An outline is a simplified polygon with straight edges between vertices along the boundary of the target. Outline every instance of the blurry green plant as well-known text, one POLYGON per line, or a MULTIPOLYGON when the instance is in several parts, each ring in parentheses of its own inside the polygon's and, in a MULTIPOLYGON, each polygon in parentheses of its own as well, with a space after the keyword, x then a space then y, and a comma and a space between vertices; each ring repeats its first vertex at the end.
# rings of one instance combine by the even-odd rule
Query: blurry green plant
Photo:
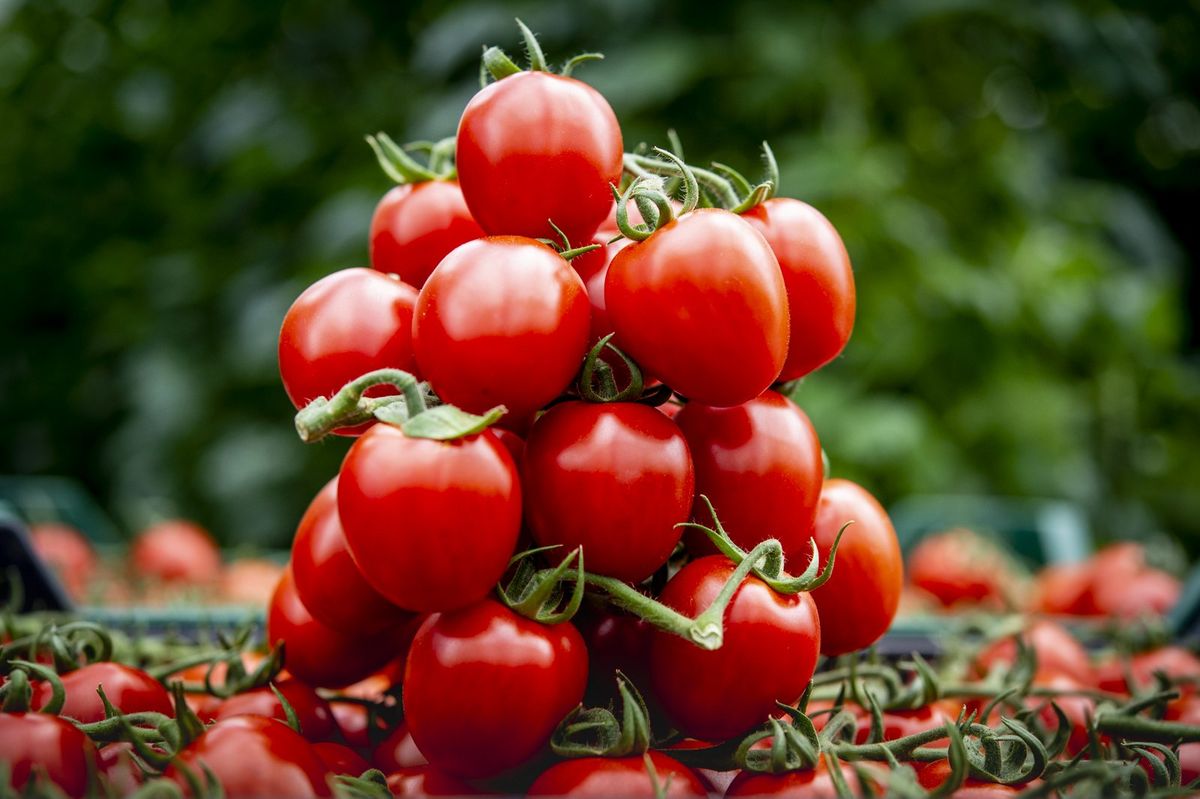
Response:
POLYGON ((76 474, 134 525, 150 500, 205 521, 226 541, 284 545, 307 500, 335 470, 346 443, 305 448, 295 438, 275 367, 275 336, 285 308, 306 284, 332 269, 365 264, 367 227, 374 202, 387 187, 360 135, 382 128, 401 140, 447 136, 475 85, 481 43, 516 44, 512 16, 525 18, 555 54, 602 49, 609 57, 581 74, 610 97, 630 144, 679 130, 691 161, 714 159, 752 170, 758 141, 768 137, 781 161, 785 193, 813 202, 840 228, 855 263, 860 302, 857 329, 844 358, 805 381, 795 395, 813 418, 838 474, 860 480, 889 502, 907 493, 968 491, 1072 498, 1084 503, 1101 533, 1125 536, 1167 531, 1200 550, 1200 378, 1187 293, 1199 233, 1193 219, 1200 158, 1200 113, 1191 94, 1200 66, 1197 14, 1187 3, 1152 3, 1128 11, 1107 2, 735 3, 703 10, 680 2, 499 3, 173 2, 166 0, 5 0, 0 3, 0 221, 4 286, 0 293, 0 472, 76 474))

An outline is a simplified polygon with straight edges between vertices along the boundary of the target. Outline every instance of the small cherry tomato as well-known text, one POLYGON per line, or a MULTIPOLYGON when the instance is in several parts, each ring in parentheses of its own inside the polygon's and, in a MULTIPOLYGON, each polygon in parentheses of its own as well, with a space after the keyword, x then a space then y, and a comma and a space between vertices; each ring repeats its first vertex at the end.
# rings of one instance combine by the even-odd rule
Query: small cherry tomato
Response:
POLYGON ((801 377, 832 361, 845 347, 853 328, 856 305, 855 286, 849 257, 840 236, 830 222, 812 206, 792 198, 772 198, 742 214, 765 238, 778 260, 787 290, 790 324, 790 340, 787 357, 779 381, 790 381, 801 377))
MULTIPOLYGON (((1039 674, 1062 674, 1084 685, 1092 685, 1095 678, 1087 651, 1071 633, 1057 623, 1047 620, 1033 622, 1021 635, 1027 646, 1031 647, 1037 659, 1037 670, 1039 674)), ((1011 636, 992 642, 976 656, 972 669, 977 676, 984 677, 994 668, 1002 664, 1009 668, 1015 663, 1018 650, 1016 636, 1011 636)))
POLYGON ((412 614, 395 606, 369 585, 351 556, 338 514, 337 501, 337 477, 325 485, 306 510, 298 526, 292 546, 292 569, 296 590, 301 600, 317 620, 330 627, 349 633, 369 633, 402 623, 412 618, 412 614))
POLYGON ((195 523, 183 520, 168 520, 156 524, 142 531, 133 542, 130 558, 135 576, 166 582, 194 585, 214 584, 219 580, 221 572, 221 556, 216 544, 208 532, 195 523))
POLYGON ((71 596, 76 599, 84 599, 97 568, 97 557, 88 539, 77 529, 69 525, 57 523, 33 524, 29 529, 30 541, 37 556, 53 570, 71 596))
POLYGON ((413 330, 417 361, 440 398, 476 414, 502 404, 517 418, 531 414, 561 394, 575 377, 587 348, 589 309, 584 283, 566 261, 544 243, 516 236, 494 236, 464 244, 445 257, 423 287, 417 301, 413 330))
POLYGON ((1088 616, 1098 615, 1092 590, 1093 570, 1090 563, 1065 563, 1050 565, 1040 570, 1035 578, 1031 611, 1055 615, 1088 616))
POLYGON ((1109 591, 1098 595, 1097 600, 1103 607, 1105 615, 1121 619, 1133 620, 1143 617, 1160 617, 1168 613, 1178 603, 1183 591, 1181 582, 1172 575, 1160 570, 1148 569, 1121 584, 1121 591, 1109 591))
POLYGON ((368 676, 402 653, 412 633, 404 623, 366 637, 347 633, 323 624, 311 616, 296 592, 290 568, 280 580, 268 609, 267 638, 271 645, 283 641, 285 648, 285 665, 289 673, 309 685, 327 687, 340 687, 351 684, 368 676))
POLYGON ((517 469, 509 453, 490 430, 451 442, 409 437, 397 428, 381 423, 362 436, 347 453, 338 478, 338 513, 350 551, 366 582, 391 602, 410 611, 429 612, 465 606, 486 596, 506 570, 520 531, 522 501, 517 469))
POLYGON ((414 638, 405 673, 403 702, 406 722, 416 745, 433 766, 452 775, 469 779, 497 776, 531 759, 544 748, 557 725, 580 702, 586 685, 587 655, 581 636, 569 622, 548 627, 520 616, 496 601, 487 599, 465 608, 434 615, 428 619, 414 638))
POLYGON ((379 745, 374 748, 371 757, 373 766, 386 774, 411 768, 427 765, 428 761, 415 744, 406 724, 402 720, 379 745))
POLYGON ((443 257, 459 245, 485 235, 467 208, 457 181, 434 180, 410 185, 399 185, 389 190, 376 206, 370 227, 370 259, 372 267, 380 272, 396 274, 406 283, 419 289, 443 257))
MULTIPOLYGON (((904 710, 900 709, 884 711, 882 715, 882 741, 892 741, 944 725, 955 720, 940 705, 927 705, 916 709, 904 710)), ((869 739, 872 723, 871 714, 860 708, 858 725, 856 731, 856 743, 863 744, 869 739)))
POLYGON ((349 746, 357 750, 368 750, 371 746, 373 733, 381 734, 385 728, 381 719, 375 718, 374 730, 371 726, 372 718, 367 706, 354 702, 347 702, 331 700, 330 707, 342 739, 349 746))
POLYGON ((825 482, 821 492, 813 532, 823 568, 828 561, 830 552, 840 530, 848 523, 835 557, 833 571, 828 582, 811 592, 822 621, 822 653, 830 657, 862 649, 874 643, 886 632, 897 612, 903 587, 903 560, 897 536, 887 513, 875 498, 860 486, 847 480, 834 479, 825 482))
POLYGON ((585 704, 590 707, 604 707, 615 702, 618 696, 615 673, 621 671, 643 695, 649 706, 654 704, 652 697, 645 694, 649 689, 648 657, 653 628, 648 622, 636 616, 608 607, 584 607, 573 620, 583 639, 589 656, 588 685, 585 704))
POLYGON ((722 209, 700 209, 666 224, 644 241, 630 244, 616 254, 608 268, 604 291, 607 310, 620 347, 640 365, 687 398, 714 406, 732 406, 756 398, 777 379, 787 357, 789 321, 786 290, 778 262, 767 243, 746 220, 722 209))
POLYGON ((141 768, 134 759, 132 754, 133 748, 131 743, 124 741, 105 744, 98 752, 98 771, 104 783, 113 793, 108 795, 125 796, 133 794, 142 785, 144 778, 141 768))
MULTIPOLYGON (((806 414, 789 399, 773 391, 765 391, 761 396, 730 408, 716 408, 690 401, 675 417, 688 442, 696 470, 696 494, 708 496, 731 539, 746 550, 771 537, 779 540, 790 563, 806 564, 811 555, 810 539, 823 479, 823 464, 818 437, 806 414)), ((709 554, 716 551, 704 535, 689 529, 685 539, 692 553, 709 554)), ((706 506, 697 498, 692 515, 701 524, 712 525, 706 506)))
MULTIPOLYGON (((734 779, 726 792, 725 797, 759 797, 776 796, 809 799, 840 799, 839 794, 823 760, 815 768, 776 774, 742 771, 734 779)), ((877 795, 884 784, 885 773, 880 766, 870 763, 840 763, 841 775, 852 795, 877 795), (870 786, 872 793, 860 792, 862 781, 856 769, 856 765, 863 769, 865 780, 870 786)))
MULTIPOLYGON (((336 727, 329 703, 317 694, 313 688, 295 679, 284 679, 276 682, 275 687, 283 696, 292 708, 298 720, 301 733, 310 741, 324 741, 333 737, 336 727)), ((264 686, 232 696, 222 702, 213 717, 218 721, 238 716, 253 715, 287 721, 287 715, 283 706, 270 687, 264 686)))
POLYGON ((202 735, 180 751, 165 774, 186 789, 188 783, 183 771, 188 769, 203 786, 206 766, 222 786, 223 796, 229 799, 257 799, 268 796, 307 797, 330 797, 333 793, 328 783, 329 771, 312 747, 304 738, 282 722, 258 716, 240 716, 221 721, 208 728, 202 735))
MULTIPOLYGON (((728 739, 764 721, 777 707, 776 702, 794 703, 811 680, 820 648, 820 626, 816 607, 809 593, 781 596, 756 577, 750 576, 738 587, 724 615, 724 643, 719 649, 707 651, 679 636, 655 630, 649 660, 652 691, 680 732, 689 736, 712 741, 728 739)), ((681 569, 665 586, 659 601, 692 619, 711 605, 735 567, 726 557, 717 555, 697 559, 681 569)))
POLYGON ((342 775, 359 776, 371 768, 370 764, 356 752, 344 745, 332 742, 318 742, 313 745, 313 750, 329 772, 333 774, 342 775))
POLYGON ((604 799, 611 797, 626 797, 630 799, 665 799, 671 797, 703 799, 708 796, 708 791, 695 772, 662 752, 650 751, 646 756, 638 755, 614 758, 600 757, 586 757, 568 760, 553 765, 537 778, 527 792, 528 796, 553 796, 604 799), (646 757, 654 767, 653 777, 647 766, 646 757))
MULTIPOLYGON (((412 340, 412 320, 417 297, 416 289, 394 277, 364 268, 350 268, 327 275, 305 290, 286 312, 280 333, 278 353, 280 374, 286 391, 294 406, 300 409, 318 397, 330 397, 348 383, 366 373, 387 367, 415 373, 417 369, 412 340)), ((397 393, 393 386, 376 386, 366 391, 367 397, 397 393)), ((360 433, 370 424, 334 431, 340 434, 353 435, 360 433)))
POLYGON ((619 125, 610 105, 596 90, 578 80, 541 71, 514 73, 481 89, 466 106, 458 127, 456 163, 463 194, 473 216, 487 233, 556 238, 551 221, 573 242, 587 242, 614 207, 611 185, 620 182, 623 161, 623 144, 619 125))
POLYGON ((1005 552, 988 538, 965 528, 959 528, 930 536, 920 541, 908 557, 908 571, 911 584, 937 599, 945 608, 958 605, 983 604, 997 608, 1010 607, 1014 604, 1018 574, 1005 552))
POLYGON ((0 789, 7 788, 20 792, 26 786, 35 770, 71 797, 83 797, 86 793, 97 763, 97 753, 90 739, 73 724, 59 717, 36 713, 19 713, 0 713, 0 761, 8 766, 8 785, 0 784, 0 789))
MULTIPOLYGON (((1100 664, 1096 667, 1096 684, 1102 690, 1116 692, 1143 692, 1149 687, 1155 685, 1155 672, 1163 672, 1169 679, 1194 678, 1200 674, 1200 658, 1188 650, 1178 646, 1167 646, 1133 656, 1126 665, 1116 658, 1100 664), (1134 681, 1134 685, 1127 685, 1127 675, 1134 681)), ((1186 679, 1176 686, 1186 696, 1196 693, 1196 686, 1186 679)))
POLYGON ((284 568, 280 563, 263 558, 240 557, 225 566, 221 578, 221 596, 225 602, 260 607, 267 605, 284 568))
POLYGON ((686 441, 676 424, 651 407, 634 403, 606 403, 565 402, 555 406, 537 420, 527 440, 522 469, 522 483, 526 525, 539 546, 560 545, 550 556, 557 561, 582 545, 586 570, 637 584, 666 563, 683 533, 676 525, 687 520, 693 493, 693 468, 686 441))
MULTIPOLYGON (((1005 785, 967 777, 962 786, 951 794, 952 799, 990 799, 994 797, 1007 797, 1016 795, 1027 789, 1039 784, 1041 780, 1035 780, 1019 785, 1005 785)), ((940 760, 923 764, 917 768, 917 778, 919 783, 928 790, 932 791, 938 788, 950 778, 952 772, 949 760, 940 760)))
MULTIPOLYGON (((60 676, 67 697, 59 714, 85 724, 99 722, 105 720, 105 710, 96 688, 103 687, 106 697, 120 713, 155 712, 174 717, 173 702, 164 685, 142 670, 112 662, 95 662, 60 676)), ((35 688, 32 704, 33 708, 41 708, 51 699, 52 691, 49 682, 39 682, 35 688)))
POLYGON ((396 799, 421 799, 438 796, 455 797, 486 795, 485 791, 426 765, 421 765, 397 770, 389 774, 387 778, 388 789, 396 799))

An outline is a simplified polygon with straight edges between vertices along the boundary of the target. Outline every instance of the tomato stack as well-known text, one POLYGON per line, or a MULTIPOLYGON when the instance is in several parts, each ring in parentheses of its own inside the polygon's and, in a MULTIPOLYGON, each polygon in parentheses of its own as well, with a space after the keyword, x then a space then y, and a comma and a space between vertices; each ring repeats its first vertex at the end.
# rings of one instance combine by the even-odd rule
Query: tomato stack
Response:
MULTIPOLYGON (((550 72, 536 41, 523 26, 531 64, 523 71, 495 47, 484 52, 486 83, 464 109, 455 139, 430 146, 428 166, 383 135, 369 138, 383 167, 399 184, 381 200, 371 224, 371 266, 332 273, 308 288, 287 312, 279 339, 279 368, 303 439, 355 436, 338 474, 314 499, 297 530, 291 564, 269 605, 269 641, 284 643, 288 673, 317 687, 344 687, 394 662, 402 669, 405 731, 437 774, 476 785, 541 775, 533 789, 567 794, 579 764, 552 764, 551 739, 585 699, 606 702, 627 682, 657 724, 697 741, 719 742, 744 734, 805 693, 820 654, 839 655, 870 646, 887 630, 903 585, 900 549, 886 512, 862 486, 826 477, 823 453, 811 420, 787 395, 788 385, 837 357, 854 325, 855 291, 848 255, 834 226, 809 204, 774 195, 779 176, 767 147, 768 179, 756 186, 728 168, 695 169, 670 150, 625 152, 618 120, 604 97, 569 74, 586 56, 550 72)), ((649 762, 626 746, 627 766, 649 790, 648 768, 680 789, 700 782, 666 753, 649 762)))

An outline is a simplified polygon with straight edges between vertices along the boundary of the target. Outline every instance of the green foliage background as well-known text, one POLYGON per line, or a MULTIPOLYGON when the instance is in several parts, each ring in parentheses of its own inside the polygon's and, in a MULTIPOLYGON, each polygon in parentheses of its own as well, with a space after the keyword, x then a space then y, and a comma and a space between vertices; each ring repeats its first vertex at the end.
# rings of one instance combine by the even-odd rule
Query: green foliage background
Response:
POLYGON ((283 545, 309 497, 335 470, 346 442, 304 447, 295 439, 275 366, 275 338, 284 310, 305 285, 331 270, 366 263, 366 231, 373 204, 388 186, 360 137, 381 128, 400 140, 447 136, 475 87, 482 43, 519 47, 513 16, 525 18, 553 57, 603 49, 609 58, 580 72, 612 100, 630 144, 678 129, 693 161, 715 159, 753 170, 759 140, 769 138, 781 160, 785 192, 816 204, 839 226, 854 260, 860 297, 858 326, 844 358, 807 380, 798 393, 839 473, 860 480, 888 502, 914 492, 975 492, 1071 498, 1085 504, 1099 533, 1124 536, 1166 531, 1200 546, 1200 388, 1194 320, 1200 114, 1193 93, 1200 67, 1198 3, 1016 2, 958 0, 822 3, 748 2, 706 6, 663 0, 564 3, 89 0, 0 0, 0 473, 63 473, 79 477, 130 526, 150 509, 192 514, 231 543, 283 545))

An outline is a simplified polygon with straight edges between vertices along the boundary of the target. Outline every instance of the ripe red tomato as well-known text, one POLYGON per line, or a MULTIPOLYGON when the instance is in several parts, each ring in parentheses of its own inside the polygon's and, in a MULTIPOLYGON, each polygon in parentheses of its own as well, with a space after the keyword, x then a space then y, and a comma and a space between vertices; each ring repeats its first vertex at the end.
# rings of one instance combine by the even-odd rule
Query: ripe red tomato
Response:
MULTIPOLYGON (((616 218, 618 205, 614 204, 605 220, 601 225, 597 234, 598 238, 610 239, 620 233, 616 218)), ((644 224, 644 219, 635 201, 627 204, 628 222, 635 227, 644 224)), ((684 205, 681 201, 671 198, 670 202, 677 216, 684 205)), ((623 240, 626 244, 630 240, 623 240)))
MULTIPOLYGON (((944 725, 955 719, 940 706, 935 704, 908 710, 901 709, 884 711, 882 715, 884 741, 891 741, 944 725)), ((870 736, 872 721, 870 713, 859 708, 859 724, 856 729, 856 742, 863 745, 870 736)))
POLYGON ((615 701, 618 695, 614 674, 619 670, 641 691, 648 704, 653 705, 653 697, 645 694, 649 689, 648 657, 653 627, 641 618, 609 607, 589 607, 585 606, 573 620, 583 639, 589 656, 588 687, 585 702, 589 707, 604 707, 615 701))
POLYGON ((908 571, 911 584, 934 597, 946 608, 961 604, 983 604, 996 607, 1012 605, 1016 576, 1005 553, 990 540, 968 529, 960 528, 925 538, 911 552, 908 559, 908 571))
POLYGON ((53 716, 37 713, 0 713, 0 762, 7 764, 9 771, 8 783, 5 787, 21 791, 26 785, 35 768, 70 797, 83 797, 87 792, 91 773, 96 769, 97 753, 90 739, 69 721, 53 716))
POLYGON ((730 406, 752 400, 778 378, 788 351, 789 321, 786 290, 778 262, 764 239, 742 218, 721 209, 699 209, 662 227, 646 240, 626 246, 611 260, 605 284, 605 303, 620 346, 641 366, 689 399, 715 406, 730 406))
POLYGON ((855 522, 845 529, 838 549, 832 574, 826 583, 812 592, 822 621, 822 654, 835 656, 870 646, 886 632, 897 612, 903 587, 903 559, 895 530, 885 510, 873 496, 860 486, 847 480, 835 479, 824 482, 812 531, 824 566, 838 533, 847 522, 855 522))
POLYGON ((744 213, 744 217, 762 234, 777 257, 787 289, 790 321, 790 341, 787 358, 779 379, 785 381, 800 378, 834 359, 845 347, 853 328, 856 306, 855 286, 849 257, 837 230, 818 210, 799 200, 788 198, 772 198, 744 213))
POLYGON ((435 615, 426 621, 414 639, 405 673, 403 702, 406 721, 414 741, 433 766, 452 775, 469 779, 497 776, 529 760, 544 748, 557 724, 580 702, 586 685, 587 654, 579 633, 569 622, 549 627, 520 616, 494 600, 487 599, 465 608, 435 615))
POLYGON ((269 603, 270 597, 283 571, 283 565, 267 558, 241 557, 228 564, 222 572, 220 594, 222 601, 232 604, 250 605, 256 607, 263 607, 269 603))
POLYGON ((135 761, 132 754, 133 749, 132 744, 126 741, 120 741, 104 745, 99 749, 97 764, 99 774, 112 793, 107 795, 124 796, 132 795, 142 784, 144 780, 142 769, 135 761))
MULTIPOLYGON (((962 786, 951 795, 953 799, 990 799, 994 797, 1006 797, 1013 796, 1041 782, 1040 780, 1035 780, 1019 785, 1008 785, 993 783, 968 777, 962 786)), ((917 778, 919 783, 928 790, 932 791, 939 787, 950 778, 952 770, 948 759, 926 763, 917 768, 917 778)))
MULTIPOLYGON (((1152 569, 1148 569, 1120 585, 1121 591, 1110 590, 1099 594, 1097 598, 1104 608, 1105 615, 1122 619, 1136 619, 1147 616, 1162 616, 1168 613, 1178 602, 1182 593, 1182 584, 1177 578, 1163 571, 1152 569)), ((1112 584, 1101 582, 1097 585, 1108 585, 1115 588, 1112 584)))
POLYGON ((574 379, 587 348, 589 313, 585 288, 578 274, 553 249, 535 240, 514 236, 496 236, 465 243, 447 256, 429 278, 418 296, 413 327, 417 361, 441 399, 477 414, 503 403, 513 417, 520 418, 537 410, 561 394, 574 379))
POLYGON ((377 425, 357 441, 343 461, 338 484, 338 510, 347 543, 358 567, 370 585, 392 603, 409 610, 428 612, 464 606, 485 597, 504 573, 517 541, 521 518, 521 492, 516 467, 508 451, 490 431, 451 442, 412 438, 391 425, 377 425))
MULTIPOLYGON (((1062 674, 1084 685, 1092 685, 1095 678, 1087 651, 1071 633, 1057 623, 1047 620, 1033 622, 1022 635, 1026 644, 1032 648, 1037 658, 1037 670, 1039 674, 1062 674)), ((977 655, 973 665, 973 671, 978 677, 983 677, 1000 664, 1011 667, 1017 657, 1017 646, 1016 635, 993 641, 977 655)))
MULTIPOLYGON (((96 688, 102 686, 108 699, 116 709, 125 714, 141 712, 155 712, 174 717, 173 703, 164 685, 142 670, 112 662, 95 662, 60 676, 67 697, 59 714, 85 724, 102 721, 105 717, 104 707, 96 688)), ((38 682, 35 688, 31 706, 41 709, 51 699, 52 691, 49 682, 38 682)))
POLYGON ((391 732, 372 752, 371 759, 373 766, 387 774, 428 764, 428 760, 417 747, 406 724, 402 720, 391 732))
POLYGON ((589 240, 614 206, 610 186, 620 181, 623 161, 623 144, 618 121, 607 101, 597 91, 575 79, 534 70, 508 76, 480 90, 466 106, 458 127, 456 163, 463 194, 473 216, 489 234, 514 234, 531 237, 555 237, 550 219, 575 243, 589 240))
POLYGON ((221 556, 216 544, 208 532, 195 523, 184 520, 168 520, 156 524, 142 531, 133 542, 130 557, 133 573, 138 576, 167 582, 200 585, 216 583, 221 573, 221 556))
MULTIPOLYGON (((329 703, 315 692, 313 688, 295 679, 284 679, 276 682, 275 687, 284 697, 295 713, 302 733, 309 741, 324 741, 333 737, 336 727, 329 703)), ((222 702, 214 715, 214 721, 247 715, 253 715, 287 721, 287 715, 282 704, 269 687, 264 686, 232 696, 222 702)))
POLYGON ((403 653, 412 632, 406 623, 366 636, 347 633, 325 625, 313 618, 296 593, 292 574, 289 568, 279 582, 268 610, 267 637, 271 645, 283 640, 285 647, 285 665, 289 673, 309 685, 328 687, 342 687, 363 679, 403 653))
POLYGON ((165 775, 186 787, 183 769, 188 768, 203 785, 205 766, 210 769, 222 786, 226 799, 256 799, 267 796, 310 797, 330 797, 333 793, 328 783, 329 771, 308 742, 283 722, 258 716, 239 716, 216 723, 178 753, 165 775))
MULTIPOLYGON (((330 702, 331 710, 342 738, 347 745, 357 750, 367 750, 371 745, 371 716, 366 706, 355 702, 334 701, 330 702)), ((380 719, 376 719, 375 726, 377 730, 385 729, 380 719)))
POLYGON ((371 768, 370 764, 356 752, 344 745, 332 742, 318 742, 313 745, 313 750, 329 772, 335 774, 359 776, 371 768))
POLYGON ((402 281, 419 289, 444 256, 461 244, 484 235, 467 208, 461 189, 456 181, 435 180, 414 184, 395 186, 386 193, 376 207, 370 226, 370 260, 373 268, 381 272, 396 274, 402 281))
MULTIPOLYGON (((1073 756, 1087 748, 1089 741, 1087 730, 1088 719, 1096 717, 1096 701, 1086 696, 1068 694, 1055 697, 1053 701, 1058 705, 1071 726, 1071 730, 1066 749, 1068 755, 1073 756)), ((1038 686, 1064 692, 1080 691, 1090 687, 1062 674, 1048 674, 1038 679, 1038 686)), ((1052 708, 1047 704, 1040 714, 1043 724, 1052 731, 1057 725, 1057 717, 1052 708)), ((1038 707, 1044 700, 1031 698, 1025 701, 1031 707, 1038 707)), ((1101 735, 1101 742, 1107 741, 1109 736, 1101 735)))
MULTIPOLYGON (((724 615, 724 646, 709 652, 678 636, 656 630, 652 641, 649 661, 652 691, 677 727, 685 735, 711 741, 728 739, 765 720, 776 708, 776 701, 794 703, 811 680, 820 648, 821 629, 815 604, 809 594, 779 595, 753 575, 741 583, 724 615)), ((711 605, 735 567, 727 558, 717 555, 697 559, 681 569, 665 586, 659 601, 692 618, 711 605)))
MULTIPOLYGON (((412 340, 412 320, 417 297, 416 289, 392 276, 364 268, 350 268, 327 275, 305 290, 287 311, 280 333, 278 357, 281 377, 286 391, 294 406, 300 409, 317 397, 330 397, 346 384, 368 372, 384 368, 393 368, 415 373, 417 369, 412 340)), ((392 386, 377 386, 367 391, 368 397, 397 393, 392 386)), ((360 427, 337 430, 339 434, 354 435, 366 428, 360 427)))
MULTIPOLYGON (((690 401, 675 417, 687 440, 695 465, 697 495, 706 494, 735 544, 748 549, 768 538, 778 538, 791 562, 805 564, 812 555, 809 543, 823 479, 821 448, 814 428, 805 413, 788 398, 769 390, 757 398, 731 408, 715 408, 690 401)), ((700 555, 716 552, 705 535, 689 530, 685 538, 691 551, 700 555)), ((707 508, 698 499, 693 509, 694 518, 705 525, 712 524, 707 508)))
POLYGON ((569 401, 554 406, 535 423, 526 443, 522 474, 526 526, 539 546, 560 545, 559 549, 547 554, 558 560, 582 545, 587 570, 636 584, 651 575, 667 561, 683 532, 674 525, 687 520, 693 493, 693 470, 687 444, 677 425, 650 406, 631 403, 595 404, 569 401))
MULTIPOLYGON (((1200 658, 1188 650, 1178 646, 1167 646, 1132 657, 1128 666, 1115 659, 1098 665, 1096 671, 1096 683, 1099 688, 1106 691, 1121 692, 1143 691, 1154 683, 1156 672, 1164 672, 1169 679, 1194 678, 1200 674, 1200 658), (1133 686, 1127 685, 1126 672, 1137 683, 1133 686)), ((1185 696, 1196 693, 1196 686, 1185 680, 1177 686, 1185 696)))
POLYGON ((80 531, 69 525, 57 523, 46 523, 29 526, 30 541, 37 556, 53 570, 69 594, 76 599, 84 598, 97 567, 97 559, 89 541, 80 531))
MULTIPOLYGON (((755 797, 778 796, 812 799, 839 799, 839 795, 823 760, 815 768, 776 774, 742 771, 736 776, 726 792, 725 797, 755 797)), ((868 780, 876 792, 883 787, 885 775, 881 766, 871 763, 858 763, 868 774, 868 780)), ((852 764, 840 763, 842 778, 855 796, 859 794, 860 780, 852 764)))
POLYGON ((299 524, 292 546, 292 569, 297 593, 306 608, 323 624, 348 633, 369 633, 410 620, 412 615, 389 602, 369 585, 351 556, 338 514, 337 503, 337 477, 325 485, 309 506, 299 524))
POLYGON ((1038 572, 1035 579, 1031 609, 1037 612, 1056 615, 1088 616, 1097 614, 1094 596, 1092 592, 1092 567, 1090 563, 1066 563, 1049 565, 1038 572))
POLYGON ((395 799, 422 799, 435 796, 456 797, 487 795, 488 792, 426 765, 422 765, 398 770, 388 775, 387 782, 389 790, 395 799))
POLYGON ((554 796, 603 799, 610 797, 626 797, 630 799, 662 799, 670 797, 703 799, 709 795, 706 787, 692 770, 662 752, 652 751, 648 753, 656 774, 652 778, 642 754, 616 758, 598 757, 587 757, 568 760, 553 765, 537 778, 527 792, 528 796, 554 796))

